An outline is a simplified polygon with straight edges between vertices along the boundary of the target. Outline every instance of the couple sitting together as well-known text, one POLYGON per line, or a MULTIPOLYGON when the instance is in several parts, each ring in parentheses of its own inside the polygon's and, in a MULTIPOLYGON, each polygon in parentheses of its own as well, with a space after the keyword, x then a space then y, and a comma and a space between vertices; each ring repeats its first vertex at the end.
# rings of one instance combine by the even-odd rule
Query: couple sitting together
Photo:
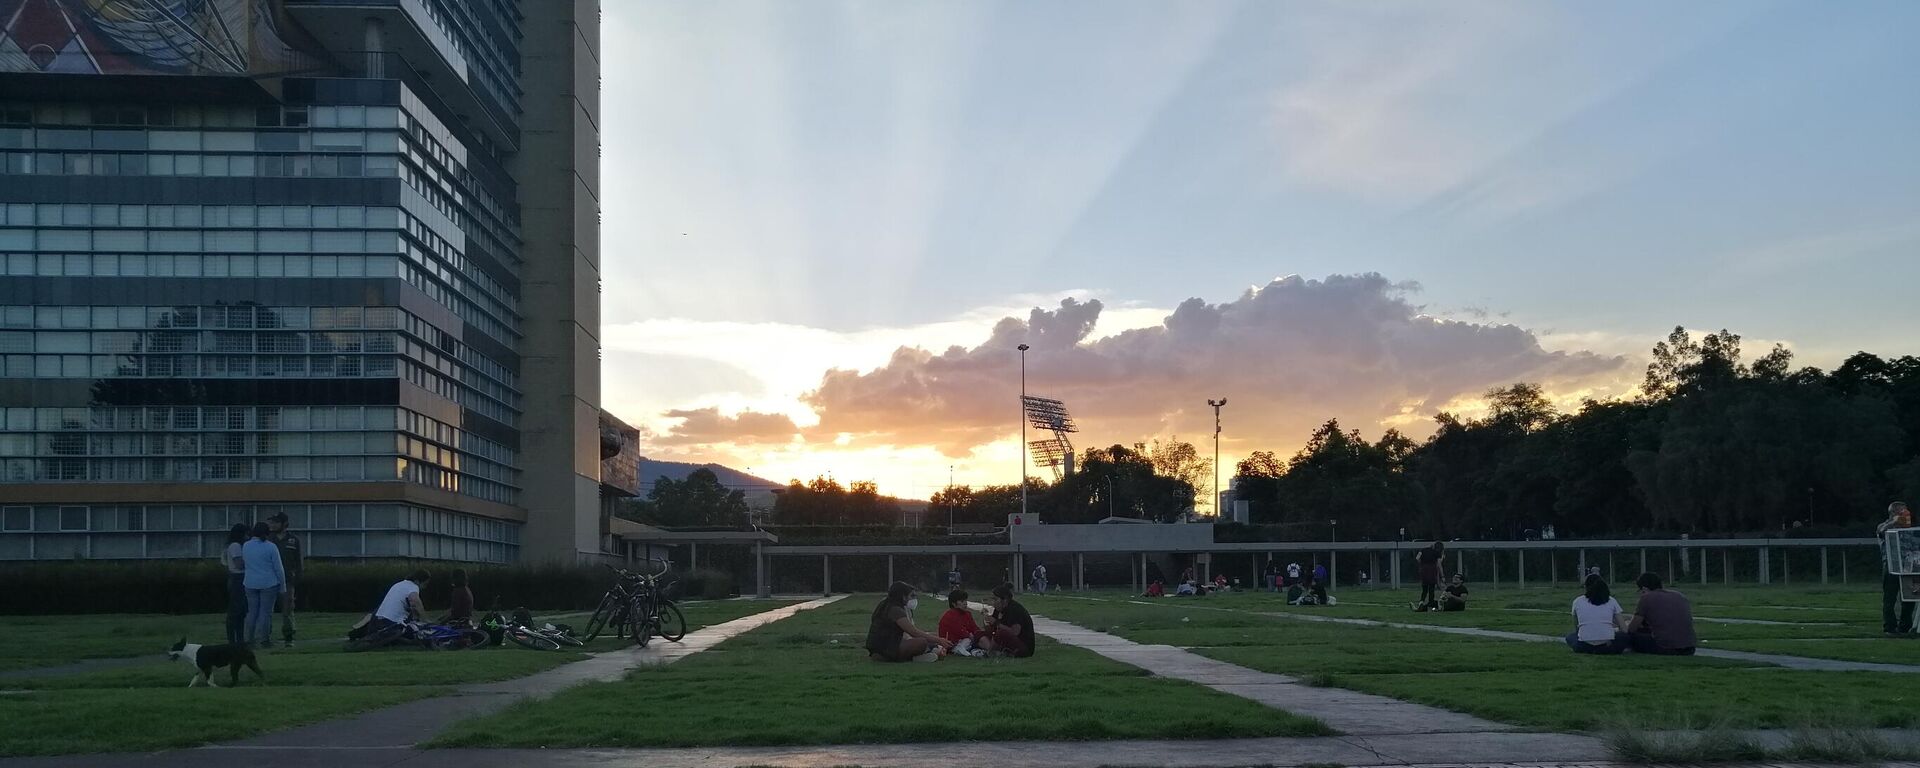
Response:
POLYGON ((948 654, 977 657, 1000 655, 1024 658, 1034 653, 1034 630, 1032 617, 1022 605, 1013 599, 1013 589, 1010 582, 995 588, 984 631, 974 622, 966 591, 955 589, 948 596, 949 607, 938 623, 938 634, 930 634, 914 625, 911 615, 918 606, 917 589, 904 582, 896 582, 873 612, 866 643, 871 658, 880 662, 935 661, 948 654))
POLYGON ((1681 592, 1665 589, 1661 577, 1652 573, 1643 573, 1636 581, 1640 598, 1630 619, 1611 595, 1606 581, 1596 573, 1586 577, 1584 594, 1573 599, 1572 610, 1576 630, 1565 637, 1565 642, 1578 654, 1618 654, 1630 650, 1636 653, 1663 655, 1694 655, 1697 642, 1690 600, 1681 592))

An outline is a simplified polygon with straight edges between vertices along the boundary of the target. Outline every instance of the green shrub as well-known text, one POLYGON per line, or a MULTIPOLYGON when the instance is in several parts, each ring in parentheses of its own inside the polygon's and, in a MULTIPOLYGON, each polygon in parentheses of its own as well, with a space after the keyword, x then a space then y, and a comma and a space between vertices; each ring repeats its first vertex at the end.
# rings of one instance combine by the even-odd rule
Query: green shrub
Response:
MULTIPOLYGON (((131 562, 76 561, 0 567, 0 616, 90 613, 205 613, 225 610, 225 572, 217 562, 171 561, 131 562)), ((477 606, 484 611, 497 601, 505 608, 523 606, 544 610, 591 610, 611 582, 610 573, 598 566, 522 565, 500 566, 395 560, 348 562, 309 561, 298 585, 299 610, 352 612, 373 610, 388 588, 415 568, 427 568, 434 576, 422 592, 428 605, 447 605, 450 573, 454 568, 466 568, 477 606)))

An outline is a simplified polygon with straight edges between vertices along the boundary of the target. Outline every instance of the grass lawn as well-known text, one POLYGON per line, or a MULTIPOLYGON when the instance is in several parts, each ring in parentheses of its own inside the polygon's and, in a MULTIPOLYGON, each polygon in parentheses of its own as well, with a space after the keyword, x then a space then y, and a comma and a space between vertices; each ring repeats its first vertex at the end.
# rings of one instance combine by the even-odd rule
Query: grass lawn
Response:
MULTIPOLYGON (((742 635, 671 666, 637 671, 621 682, 591 685, 459 724, 434 746, 515 747, 593 747, 822 744, 1004 739, 1079 740, 1122 738, 1212 738, 1330 734, 1323 724, 1184 682, 1153 678, 1136 668, 1043 638, 1033 659, 948 659, 935 663, 883 664, 869 661, 861 648, 874 597, 857 595, 742 635)), ((930 625, 938 614, 923 606, 920 619, 930 625)))
POLYGON ((437 694, 443 689, 421 686, 317 687, 296 691, 280 688, 245 687, 232 690, 184 689, 185 678, 177 677, 166 688, 71 690, 0 696, 0 756, 47 755, 95 752, 119 752, 191 747, 213 742, 238 739, 272 730, 344 716, 437 694))
MULTIPOLYGON (((1474 638, 1419 630, 1303 622, 1255 612, 1310 611, 1318 615, 1493 628, 1545 634, 1564 634, 1567 624, 1557 616, 1491 609, 1492 598, 1464 613, 1426 614, 1362 605, 1370 597, 1384 604, 1393 594, 1350 591, 1340 605, 1320 608, 1287 607, 1271 595, 1245 594, 1134 604, 1124 595, 1105 594, 1100 602, 1060 596, 1027 599, 1033 612, 1145 642, 1185 646, 1203 655, 1260 670, 1302 677, 1310 682, 1386 695, 1518 724, 1562 730, 1591 730, 1622 722, 1657 724, 1723 722, 1735 727, 1785 728, 1806 722, 1809 714, 1849 713, 1861 726, 1906 727, 1920 725, 1920 695, 1884 674, 1797 671, 1701 657, 1580 656, 1554 644, 1474 638)), ((1775 631, 1787 637, 1806 628, 1702 624, 1698 628, 1704 639, 1730 629, 1746 635, 1775 631)), ((1543 600, 1541 592, 1514 590, 1497 601, 1543 600)), ((1912 641, 1868 639, 1892 649, 1913 648, 1912 641)), ((1746 642, 1814 645, 1819 643, 1779 639, 1746 642)), ((1859 632, 1854 625, 1842 624, 1833 633, 1859 632)))
MULTIPOLYGON (((0 756, 155 750, 195 746, 358 713, 449 691, 457 685, 517 678, 585 658, 580 652, 537 652, 510 646, 452 652, 394 649, 355 654, 343 653, 339 640, 358 614, 300 614, 300 642, 295 649, 276 648, 259 653, 270 687, 264 687, 246 670, 237 689, 184 688, 193 673, 184 663, 164 659, 163 650, 184 634, 194 640, 219 639, 225 618, 220 615, 118 615, 9 618, 9 655, 0 669, 56 665, 94 658, 141 657, 139 663, 70 674, 0 680, 0 717, 0 756)), ((690 630, 786 605, 792 601, 709 601, 684 606, 690 630)), ((537 619, 585 623, 558 612, 536 614, 537 619)), ((628 645, 610 640, 603 642, 608 650, 628 645)), ((224 669, 215 679, 226 685, 224 669)))
MULTIPOLYGON (((1770 586, 1674 585, 1693 600, 1702 647, 1857 661, 1920 664, 1920 648, 1881 635, 1878 583, 1842 585, 1776 585, 1770 586), (1723 623, 1712 619, 1776 622, 1771 624, 1723 623)), ((1337 616, 1427 625, 1472 627, 1557 636, 1570 632, 1569 606, 1576 593, 1571 587, 1473 587, 1469 611, 1454 613, 1412 613, 1406 605, 1417 593, 1413 590, 1351 589, 1341 590, 1337 616)), ((1200 605, 1263 612, 1321 612, 1323 608, 1286 606, 1279 595, 1262 592, 1245 592, 1207 597, 1200 605)), ((1630 613, 1638 597, 1629 586, 1615 596, 1630 613)))

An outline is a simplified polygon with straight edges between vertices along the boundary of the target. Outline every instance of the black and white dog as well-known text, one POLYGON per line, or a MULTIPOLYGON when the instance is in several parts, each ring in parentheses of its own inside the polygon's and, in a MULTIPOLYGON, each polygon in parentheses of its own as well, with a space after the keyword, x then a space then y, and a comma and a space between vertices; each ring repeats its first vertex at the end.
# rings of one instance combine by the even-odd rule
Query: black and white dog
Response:
POLYGON ((265 676, 258 664, 253 650, 244 644, 232 644, 209 646, 187 643, 184 637, 170 648, 167 658, 183 660, 196 669, 196 674, 189 680, 189 689, 203 681, 213 687, 220 687, 212 679, 213 670, 226 666, 230 672, 230 685, 237 685, 239 671, 243 666, 249 669, 265 684, 265 676))

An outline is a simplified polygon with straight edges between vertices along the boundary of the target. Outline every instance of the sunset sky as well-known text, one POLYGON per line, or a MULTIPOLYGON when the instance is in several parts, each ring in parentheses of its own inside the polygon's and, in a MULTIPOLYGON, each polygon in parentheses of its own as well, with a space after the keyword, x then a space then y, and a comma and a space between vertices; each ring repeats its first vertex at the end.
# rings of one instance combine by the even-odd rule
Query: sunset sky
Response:
POLYGON ((1920 44, 1920 2, 1485 3, 1141 2, 618 2, 604 7, 604 390, 608 409, 645 429, 650 459, 719 462, 776 480, 825 474, 919 499, 945 485, 950 464, 962 484, 1018 481, 1019 343, 1030 343, 1028 391, 1065 400, 1081 424, 1080 447, 1175 436, 1211 447, 1211 397, 1227 396, 1224 465, 1257 448, 1290 453, 1329 416, 1374 437, 1391 425, 1423 438, 1437 410, 1471 411, 1488 386, 1537 381, 1564 402, 1632 393, 1648 347, 1674 325, 1741 332, 1752 357, 1777 341, 1824 368, 1852 353, 1920 354, 1920 44))

